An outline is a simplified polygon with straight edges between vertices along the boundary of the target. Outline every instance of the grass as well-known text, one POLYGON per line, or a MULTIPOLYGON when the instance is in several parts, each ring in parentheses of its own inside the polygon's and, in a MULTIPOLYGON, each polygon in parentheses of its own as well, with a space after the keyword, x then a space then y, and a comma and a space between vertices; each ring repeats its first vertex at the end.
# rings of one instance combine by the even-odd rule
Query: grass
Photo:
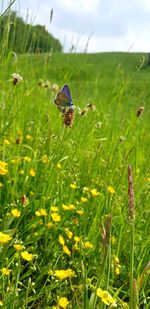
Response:
POLYGON ((143 54, 119 53, 31 55, 16 56, 10 53, 7 58, 1 58, 0 79, 0 151, 1 157, 0 174, 0 232, 7 235, 0 235, 0 304, 5 308, 17 309, 34 308, 112 308, 115 300, 117 308, 150 308, 149 297, 149 234, 149 198, 150 166, 149 143, 150 138, 149 109, 149 66, 138 70, 143 54), (82 110, 89 104, 96 105, 96 110, 89 109, 82 117, 75 108, 75 118, 72 128, 64 127, 61 114, 53 103, 55 93, 50 85, 58 84, 60 88, 65 82, 70 86, 74 105, 82 110), (135 198, 135 217, 132 221, 129 216, 128 185, 128 164, 132 167, 133 186, 135 198), (23 81, 13 86, 12 75, 15 72, 23 76, 23 81), (143 115, 137 118, 136 113, 141 105, 145 108, 143 115), (48 82, 48 87, 38 86, 41 79, 48 82), (9 241, 6 236, 12 237, 9 241), (17 248, 16 244, 23 246, 17 248))

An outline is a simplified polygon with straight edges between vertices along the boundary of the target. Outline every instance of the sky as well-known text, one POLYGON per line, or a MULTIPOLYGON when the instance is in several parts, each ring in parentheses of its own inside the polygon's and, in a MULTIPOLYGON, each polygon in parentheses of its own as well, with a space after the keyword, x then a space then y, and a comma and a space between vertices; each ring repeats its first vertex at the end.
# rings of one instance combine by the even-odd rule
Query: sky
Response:
MULTIPOLYGON (((69 52, 74 45, 73 52, 87 52, 91 53, 98 52, 113 51, 150 52, 150 0, 19 0, 21 1, 16 0, 12 7, 13 10, 17 10, 19 14, 26 20, 28 15, 28 23, 45 25, 47 30, 55 37, 58 38, 63 46, 65 52, 69 52), (51 24, 50 22, 50 13, 53 8, 53 16, 51 24)), ((3 0, 3 6, 1 9, 3 12, 9 1, 3 0)))

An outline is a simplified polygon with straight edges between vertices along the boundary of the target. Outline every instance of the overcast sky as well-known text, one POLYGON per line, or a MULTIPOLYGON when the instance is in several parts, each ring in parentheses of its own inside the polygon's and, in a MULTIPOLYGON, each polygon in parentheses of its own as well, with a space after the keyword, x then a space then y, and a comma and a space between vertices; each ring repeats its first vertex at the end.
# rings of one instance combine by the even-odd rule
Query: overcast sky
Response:
MULTIPOLYGON (((35 24, 45 25, 47 30, 55 37, 59 39, 64 47, 64 51, 68 52, 74 44, 76 52, 84 52, 88 42, 87 52, 115 51, 150 51, 150 0, 21 0, 16 2, 12 8, 17 10, 21 16, 27 17, 27 10, 29 15, 28 22, 35 24), (50 24, 50 12, 53 8, 53 18, 50 24)), ((9 1, 3 0, 4 5, 2 9, 3 10, 7 2, 9 1)))

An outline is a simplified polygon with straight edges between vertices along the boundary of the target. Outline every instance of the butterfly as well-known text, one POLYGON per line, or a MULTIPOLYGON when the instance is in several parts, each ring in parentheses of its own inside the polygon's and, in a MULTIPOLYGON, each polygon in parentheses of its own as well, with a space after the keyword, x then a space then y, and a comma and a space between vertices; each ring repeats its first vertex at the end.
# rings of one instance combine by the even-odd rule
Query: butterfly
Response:
POLYGON ((73 109, 72 97, 71 96, 70 90, 67 84, 65 84, 60 91, 58 91, 54 100, 54 104, 58 107, 61 112, 64 113, 66 110, 66 108, 73 109))

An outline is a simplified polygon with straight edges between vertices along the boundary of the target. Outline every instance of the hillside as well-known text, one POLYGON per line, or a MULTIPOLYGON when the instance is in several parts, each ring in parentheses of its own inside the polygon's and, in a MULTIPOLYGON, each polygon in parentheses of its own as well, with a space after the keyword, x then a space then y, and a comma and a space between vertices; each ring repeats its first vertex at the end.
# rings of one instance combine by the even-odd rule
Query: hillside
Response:
POLYGON ((39 25, 34 25, 30 24, 22 19, 22 18, 18 16, 16 12, 12 12, 10 11, 1 18, 0 19, 0 45, 2 50, 4 54, 9 51, 12 51, 16 53, 32 53, 53 52, 51 51, 58 52, 62 52, 62 46, 58 39, 54 38, 46 29, 45 26, 39 25))

